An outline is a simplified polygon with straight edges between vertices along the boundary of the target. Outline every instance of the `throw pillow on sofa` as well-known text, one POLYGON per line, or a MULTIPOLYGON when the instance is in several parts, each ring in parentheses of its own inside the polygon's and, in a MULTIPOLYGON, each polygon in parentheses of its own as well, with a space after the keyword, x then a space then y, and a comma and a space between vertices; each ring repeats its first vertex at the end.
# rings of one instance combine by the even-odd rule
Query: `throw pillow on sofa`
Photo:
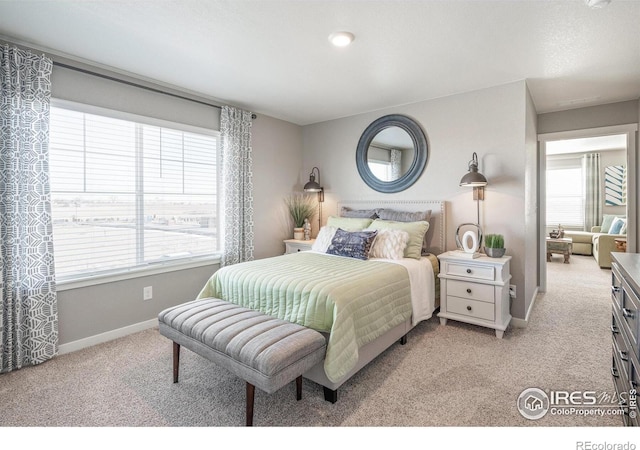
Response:
POLYGON ((608 231, 608 234, 615 235, 619 234, 623 234, 623 228, 627 229, 626 228, 626 223, 625 219, 620 218, 616 217, 611 224, 611 225, 608 231))
POLYGON ((603 233, 608 233, 611 226, 615 218, 624 218, 624 216, 605 214, 603 216, 603 220, 602 220, 600 232, 603 233))

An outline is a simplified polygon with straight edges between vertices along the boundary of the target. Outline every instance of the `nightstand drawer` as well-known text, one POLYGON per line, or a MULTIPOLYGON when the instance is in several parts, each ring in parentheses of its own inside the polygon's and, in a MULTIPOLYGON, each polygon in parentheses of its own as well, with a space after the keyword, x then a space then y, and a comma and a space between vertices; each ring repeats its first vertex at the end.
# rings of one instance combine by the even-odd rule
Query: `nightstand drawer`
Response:
POLYGON ((451 295, 456 297, 465 298, 491 303, 494 303, 494 287, 491 285, 481 284, 455 280, 447 280, 447 295, 451 295))
POLYGON ((478 266, 470 264, 447 263, 446 275, 450 275, 470 278, 488 280, 493 281, 495 277, 495 269, 491 266, 478 266))
POLYGON ((451 296, 447 295, 447 312, 476 318, 491 321, 495 320, 494 304, 451 296))

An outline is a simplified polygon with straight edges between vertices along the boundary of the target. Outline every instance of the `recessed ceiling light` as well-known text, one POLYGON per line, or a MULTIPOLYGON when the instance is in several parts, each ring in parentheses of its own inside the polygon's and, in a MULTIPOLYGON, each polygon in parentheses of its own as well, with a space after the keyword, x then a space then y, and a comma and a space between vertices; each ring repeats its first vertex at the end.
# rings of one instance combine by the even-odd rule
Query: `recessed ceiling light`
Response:
POLYGON ((340 47, 344 47, 349 45, 356 38, 353 34, 349 32, 342 31, 340 32, 335 32, 329 35, 329 41, 335 46, 340 47))

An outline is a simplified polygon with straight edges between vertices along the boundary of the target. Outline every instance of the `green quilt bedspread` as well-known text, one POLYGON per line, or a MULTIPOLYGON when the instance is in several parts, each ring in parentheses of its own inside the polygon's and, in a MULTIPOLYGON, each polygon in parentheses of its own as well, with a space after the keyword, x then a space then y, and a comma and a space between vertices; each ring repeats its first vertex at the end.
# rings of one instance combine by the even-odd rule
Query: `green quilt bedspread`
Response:
POLYGON ((358 349, 411 317, 412 311, 409 279, 407 271, 403 266, 386 262, 356 259, 309 252, 301 252, 226 266, 214 273, 197 298, 215 297, 320 331, 330 332, 324 366, 328 379, 336 383, 353 368, 358 358, 358 349))

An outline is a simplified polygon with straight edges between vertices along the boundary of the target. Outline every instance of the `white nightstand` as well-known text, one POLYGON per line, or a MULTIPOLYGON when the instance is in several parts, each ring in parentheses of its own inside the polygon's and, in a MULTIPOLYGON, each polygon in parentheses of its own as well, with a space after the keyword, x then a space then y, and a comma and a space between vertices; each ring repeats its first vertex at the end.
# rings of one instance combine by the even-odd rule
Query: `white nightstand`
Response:
POLYGON ((496 336, 501 339, 511 319, 510 310, 509 285, 510 276, 510 255, 499 258, 491 258, 484 255, 474 259, 463 258, 454 255, 458 252, 448 252, 437 256, 440 261, 440 272, 438 276, 441 280, 440 311, 438 316, 442 325, 446 325, 447 319, 460 321, 495 329, 496 336))
POLYGON ((285 254, 311 250, 312 246, 316 239, 306 240, 286 239, 288 240, 284 240, 285 246, 285 254))

